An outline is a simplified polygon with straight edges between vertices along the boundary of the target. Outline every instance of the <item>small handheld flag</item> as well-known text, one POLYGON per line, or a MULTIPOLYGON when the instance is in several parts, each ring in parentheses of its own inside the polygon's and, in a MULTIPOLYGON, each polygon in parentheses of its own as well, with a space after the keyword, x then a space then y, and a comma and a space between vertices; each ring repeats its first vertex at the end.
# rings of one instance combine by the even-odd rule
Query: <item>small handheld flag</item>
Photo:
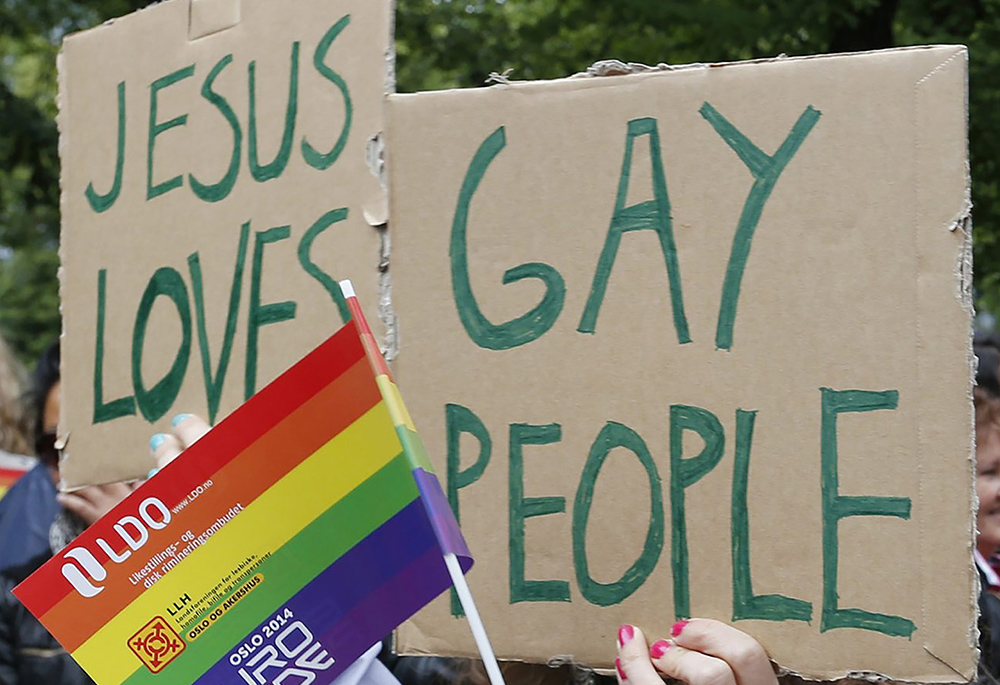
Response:
MULTIPOLYGON (((354 321, 361 327, 361 336, 366 352, 374 367, 379 385, 388 404, 401 440, 416 461, 428 467, 426 473, 432 473, 422 444, 417 434, 390 372, 384 361, 358 302, 351 282, 346 280, 339 283, 354 321)), ((491 685, 504 685, 504 680, 491 645, 469 589, 464 578, 464 572, 455 551, 460 548, 464 549, 464 540, 455 540, 450 543, 442 541, 442 548, 446 565, 483 661, 491 685)), ((430 506, 442 508, 441 515, 445 519, 436 529, 446 535, 460 534, 457 524, 435 477, 431 476, 434 482, 426 481, 427 488, 433 490, 433 496, 425 497, 430 506)))
POLYGON ((473 561, 353 293, 347 298, 353 320, 243 405, 18 586, 14 594, 33 612, 99 685, 186 684, 297 682, 329 683, 369 647, 450 586, 453 571, 460 580, 473 561))

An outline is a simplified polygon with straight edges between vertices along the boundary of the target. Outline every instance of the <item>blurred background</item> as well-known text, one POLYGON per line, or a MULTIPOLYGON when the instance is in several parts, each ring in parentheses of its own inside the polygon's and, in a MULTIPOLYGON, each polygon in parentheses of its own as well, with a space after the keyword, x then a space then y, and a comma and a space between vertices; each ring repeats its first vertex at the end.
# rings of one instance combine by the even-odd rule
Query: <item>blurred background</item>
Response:
MULTIPOLYGON (((651 64, 723 61, 774 56, 865 50, 928 43, 961 43, 970 47, 970 123, 977 324, 995 329, 1000 305, 1000 0, 396 0, 397 89, 401 92, 482 85, 490 73, 511 69, 511 79, 554 78, 585 70, 594 61, 611 58, 651 64)), ((59 168, 56 125, 56 58, 62 36, 151 4, 134 0, 0 0, 0 331, 23 361, 33 360, 59 331, 58 284, 59 168)))

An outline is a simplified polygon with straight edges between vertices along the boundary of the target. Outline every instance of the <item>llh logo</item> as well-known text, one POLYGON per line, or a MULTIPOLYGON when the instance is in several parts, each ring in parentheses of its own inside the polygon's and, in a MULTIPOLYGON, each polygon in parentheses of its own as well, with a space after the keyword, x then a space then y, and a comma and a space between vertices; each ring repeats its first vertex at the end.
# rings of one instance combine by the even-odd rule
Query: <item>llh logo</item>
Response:
POLYGON ((156 673, 160 671, 183 651, 186 646, 184 642, 163 617, 157 616, 148 623, 128 640, 128 646, 151 672, 156 673))

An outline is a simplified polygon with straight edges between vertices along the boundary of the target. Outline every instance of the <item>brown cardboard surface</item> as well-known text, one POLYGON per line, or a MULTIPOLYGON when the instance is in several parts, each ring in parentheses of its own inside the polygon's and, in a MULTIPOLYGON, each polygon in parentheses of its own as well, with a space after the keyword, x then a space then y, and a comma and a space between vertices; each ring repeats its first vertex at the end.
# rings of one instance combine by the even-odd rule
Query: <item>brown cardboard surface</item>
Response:
MULTIPOLYGON (((953 682, 971 679, 975 664, 970 326, 965 48, 933 48, 693 67, 663 73, 505 85, 482 89, 390 96, 388 141, 393 242, 393 303, 399 322, 398 379, 432 460, 459 504, 460 521, 477 562, 468 579, 499 657, 538 662, 563 654, 595 667, 611 667, 618 624, 631 622, 660 637, 684 614, 729 620, 760 639, 778 664, 810 678, 874 671, 902 681, 953 682), (727 270, 739 290, 731 329, 719 321, 727 270), (598 257, 614 253, 611 226, 626 227, 602 288, 598 257), (733 476, 737 451, 748 472, 745 509, 733 476), (720 461, 702 475, 697 455, 715 449, 720 461), (734 243, 748 246, 744 269, 731 265, 734 243), (787 153, 780 175, 768 174, 780 149, 787 153), (682 586, 686 539, 688 593, 682 586)), ((402 652, 471 655, 476 651, 466 623, 451 616, 445 596, 400 629, 402 652)))
POLYGON ((60 116, 62 180, 63 433, 70 436, 61 471, 65 487, 143 476, 151 465, 146 441, 179 411, 210 414, 207 386, 220 385, 217 421, 341 325, 341 316, 332 296, 338 279, 351 277, 372 321, 378 321, 380 236, 364 219, 364 207, 384 204, 384 190, 365 158, 369 141, 383 130, 383 101, 391 28, 390 2, 379 1, 171 0, 67 39, 61 57, 60 116), (246 362, 256 329, 257 363, 246 362), (289 107, 293 71, 298 82, 294 107, 289 107), (246 245, 240 250, 242 226, 248 225, 246 245), (121 173, 116 173, 122 123, 121 173), (256 94, 251 123, 250 80, 256 94), (227 312, 237 315, 227 334, 227 312), (204 372, 206 342, 210 381, 204 372), (228 365, 219 370, 228 346, 228 365), (125 115, 119 120, 119 92, 125 115))

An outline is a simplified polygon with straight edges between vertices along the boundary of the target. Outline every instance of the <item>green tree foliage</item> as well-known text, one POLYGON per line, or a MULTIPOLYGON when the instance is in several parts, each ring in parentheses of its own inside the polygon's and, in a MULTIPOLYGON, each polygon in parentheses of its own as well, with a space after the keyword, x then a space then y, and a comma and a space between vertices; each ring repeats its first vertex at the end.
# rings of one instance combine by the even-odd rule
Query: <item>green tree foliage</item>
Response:
POLYGON ((85 3, 68 0, 0 0, 0 331, 24 360, 31 362, 59 333, 58 284, 59 173, 56 125, 56 56, 62 35, 130 11, 147 3, 118 0, 85 3))
MULTIPOLYGON (((512 69, 516 79, 554 78, 578 72, 599 59, 678 64, 871 49, 926 43, 964 43, 970 46, 970 126, 975 234, 976 284, 980 306, 1000 314, 1000 36, 1000 0, 612 0, 397 0, 396 34, 398 88, 402 92, 481 85, 491 72, 512 69)), ((0 0, 0 330, 27 361, 58 334, 57 247, 59 222, 57 136, 55 127, 56 55, 62 35, 149 4, 143 0, 0 0)))

